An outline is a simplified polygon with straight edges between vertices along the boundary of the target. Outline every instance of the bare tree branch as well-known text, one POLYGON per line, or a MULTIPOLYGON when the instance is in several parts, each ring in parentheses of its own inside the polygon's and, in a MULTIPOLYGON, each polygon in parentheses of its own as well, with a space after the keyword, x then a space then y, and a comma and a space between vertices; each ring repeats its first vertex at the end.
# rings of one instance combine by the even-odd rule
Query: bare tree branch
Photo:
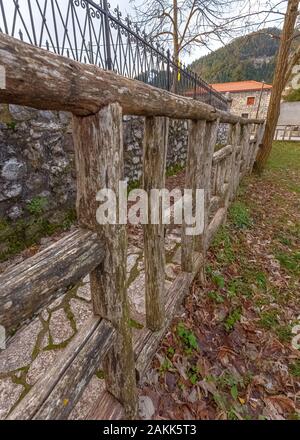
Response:
POLYGON ((212 45, 217 41, 224 45, 231 39, 249 32, 259 32, 263 26, 267 26, 271 22, 275 22, 279 25, 283 22, 287 0, 181 0, 131 0, 136 12, 136 23, 146 28, 146 32, 153 38, 158 36, 169 48, 172 40, 173 54, 175 59, 179 58, 180 53, 191 50, 197 46, 203 47, 209 50, 212 45))

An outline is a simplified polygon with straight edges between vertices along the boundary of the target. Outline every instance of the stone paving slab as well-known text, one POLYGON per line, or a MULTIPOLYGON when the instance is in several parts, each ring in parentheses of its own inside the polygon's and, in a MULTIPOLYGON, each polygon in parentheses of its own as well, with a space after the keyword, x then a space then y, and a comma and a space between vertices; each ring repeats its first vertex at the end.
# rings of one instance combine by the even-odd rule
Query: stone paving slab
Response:
MULTIPOLYGON (((89 276, 86 276, 78 285, 62 294, 43 310, 27 325, 22 328, 11 338, 6 349, 0 353, 0 419, 5 419, 15 407, 46 372, 52 367, 79 330, 92 314, 92 308, 89 276)), ((128 295, 131 308, 131 317, 141 325, 145 324, 145 280, 143 256, 143 249, 130 245, 128 249, 128 295)), ((101 393, 105 388, 104 380, 101 379, 101 365, 99 365, 99 373, 94 376, 71 414, 69 419, 82 419, 86 418, 101 393)), ((166 237, 167 260, 166 275, 166 288, 168 288, 179 269, 178 264, 172 260, 178 251, 180 233, 173 232, 166 237)))

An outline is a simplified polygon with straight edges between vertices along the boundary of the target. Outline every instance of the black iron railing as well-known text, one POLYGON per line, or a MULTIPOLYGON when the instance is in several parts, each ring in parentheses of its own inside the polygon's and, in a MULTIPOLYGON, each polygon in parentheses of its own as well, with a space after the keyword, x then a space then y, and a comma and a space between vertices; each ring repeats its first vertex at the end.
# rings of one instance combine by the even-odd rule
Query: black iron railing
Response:
POLYGON ((176 63, 169 51, 153 41, 132 22, 128 16, 123 19, 118 7, 112 10, 107 0, 98 0, 98 4, 91 0, 0 0, 0 31, 32 44, 84 63, 95 64, 102 68, 114 71, 124 76, 142 81, 153 86, 168 90, 206 102, 220 109, 227 110, 227 101, 225 97, 214 90, 193 71, 181 63, 176 63))

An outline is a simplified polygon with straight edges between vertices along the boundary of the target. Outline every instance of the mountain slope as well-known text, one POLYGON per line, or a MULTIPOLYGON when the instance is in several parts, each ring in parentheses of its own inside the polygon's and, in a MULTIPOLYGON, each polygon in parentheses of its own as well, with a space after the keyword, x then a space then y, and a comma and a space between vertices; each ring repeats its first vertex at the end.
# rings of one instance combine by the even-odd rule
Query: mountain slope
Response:
POLYGON ((264 81, 271 84, 275 67, 276 56, 280 42, 278 38, 271 36, 274 35, 280 36, 280 31, 276 28, 269 28, 262 31, 258 34, 256 33, 235 39, 231 43, 204 57, 194 62, 190 67, 202 76, 208 82, 213 83, 248 80, 264 81))

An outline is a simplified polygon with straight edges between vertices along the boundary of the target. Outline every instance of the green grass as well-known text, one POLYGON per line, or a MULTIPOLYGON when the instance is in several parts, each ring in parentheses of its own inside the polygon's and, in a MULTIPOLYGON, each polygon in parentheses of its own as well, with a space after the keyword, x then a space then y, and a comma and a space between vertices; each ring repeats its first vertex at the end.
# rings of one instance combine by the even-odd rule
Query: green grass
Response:
POLYGON ((217 292, 215 291, 210 291, 212 292, 208 292, 208 294, 207 294, 210 299, 215 302, 215 303, 220 304, 224 303, 225 299, 224 297, 217 292))
POLYGON ((133 319, 130 319, 129 322, 129 326, 134 329, 138 330, 142 330, 144 328, 143 324, 142 324, 138 322, 133 319))
POLYGON ((292 170, 298 170, 299 172, 300 166, 300 142, 275 141, 273 145, 272 153, 269 159, 267 167, 268 170, 277 170, 286 171, 287 169, 292 170))
POLYGON ((288 184, 288 189, 292 192, 299 194, 300 194, 300 185, 293 182, 292 182, 288 184))
POLYGON ((15 130, 17 125, 18 124, 14 121, 10 122, 7 122, 6 124, 8 129, 15 130))
POLYGON ((45 218, 45 213, 42 217, 38 214, 42 208, 40 201, 35 201, 33 205, 31 205, 32 211, 30 217, 26 219, 21 219, 15 222, 9 222, 3 219, 0 219, 0 263, 30 247, 39 243, 42 238, 53 235, 55 233, 67 230, 76 222, 76 214, 75 210, 70 210, 65 213, 60 220, 58 220, 54 223, 45 218))
POLYGON ((275 331, 276 334, 281 342, 285 342, 289 343, 291 341, 292 337, 292 327, 289 325, 281 325, 283 326, 278 326, 275 331))
POLYGON ((232 263, 235 259, 235 254, 233 249, 232 240, 228 229, 226 226, 222 226, 217 233, 215 237, 212 245, 212 249, 217 253, 217 258, 219 262, 226 265, 232 263))
POLYGON ((43 197, 34 197, 27 205, 27 210, 28 210, 30 214, 38 216, 42 214, 45 210, 47 206, 48 202, 47 198, 43 197))
POLYGON ((176 164, 172 166, 167 168, 166 175, 167 177, 171 177, 176 175, 183 171, 185 167, 179 164, 176 164))
POLYGON ((220 289, 224 289, 225 287, 225 278, 220 274, 216 272, 213 272, 212 275, 212 280, 215 285, 220 289))
POLYGON ((260 315, 260 325, 264 328, 269 330, 273 329, 279 324, 278 315, 278 311, 276 310, 269 310, 271 311, 262 312, 260 315))
POLYGON ((132 191, 136 189, 142 188, 141 187, 142 183, 141 180, 135 180, 128 183, 128 185, 127 190, 128 194, 132 191))
POLYGON ((289 343, 292 338, 292 329, 291 325, 287 325, 281 324, 279 320, 280 318, 277 310, 269 310, 271 311, 262 312, 260 315, 260 319, 259 323, 264 329, 273 331, 277 336, 280 341, 284 343, 284 342, 289 343))
POLYGON ((300 360, 297 360, 294 364, 290 365, 289 369, 291 374, 295 377, 298 378, 300 378, 300 360))
POLYGON ((224 322, 224 326, 227 333, 231 332, 233 330, 234 330, 236 324, 240 321, 241 317, 241 310, 238 308, 231 312, 226 318, 224 322))
POLYGON ((250 212, 248 208, 243 202, 237 201, 232 206, 229 211, 229 216, 230 220, 234 227, 238 228, 239 229, 247 229, 251 227, 253 223, 252 219, 250 215, 250 212))
POLYGON ((242 276, 243 277, 236 278, 231 280, 228 284, 227 291, 227 295, 229 298, 233 298, 241 296, 247 297, 251 297, 252 295, 252 289, 251 285, 250 278, 249 278, 242 276))
POLYGON ((199 381, 201 378, 199 368, 196 366, 191 366, 188 371, 188 373, 187 371, 188 377, 192 385, 196 385, 199 381))
POLYGON ((300 252, 291 253, 287 253, 279 252, 281 253, 277 253, 276 257, 277 259, 280 263, 281 267, 292 273, 293 273, 297 274, 300 270, 300 252))
POLYGON ((171 359, 165 358, 160 367, 160 373, 164 373, 172 369, 173 365, 171 361, 169 360, 171 359))
POLYGON ((177 334, 183 344, 185 348, 187 353, 191 354, 193 350, 198 350, 198 344, 197 339, 194 333, 186 327, 184 323, 179 323, 177 327, 177 334))

